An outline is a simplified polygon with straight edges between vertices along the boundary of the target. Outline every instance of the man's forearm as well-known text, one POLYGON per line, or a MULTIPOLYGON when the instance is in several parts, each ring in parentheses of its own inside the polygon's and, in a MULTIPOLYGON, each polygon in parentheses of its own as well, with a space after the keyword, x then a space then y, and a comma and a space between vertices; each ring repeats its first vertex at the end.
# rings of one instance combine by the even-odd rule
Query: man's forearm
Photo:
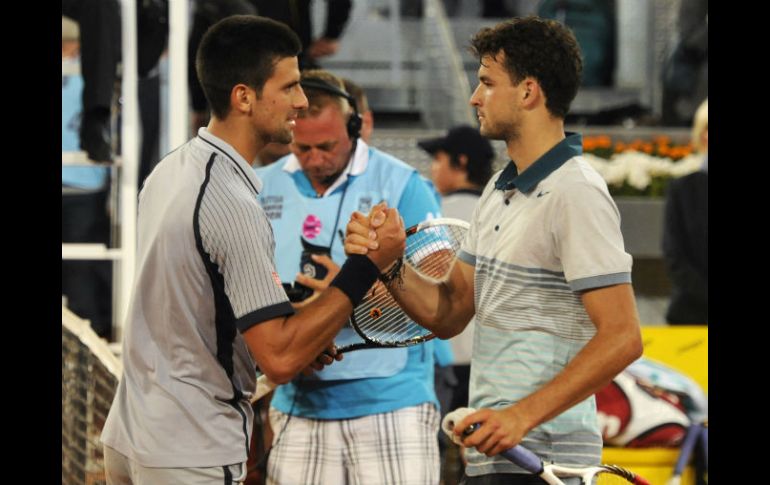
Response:
POLYGON ((613 334, 609 331, 599 331, 555 378, 539 390, 515 404, 518 416, 526 416, 528 430, 559 415, 603 388, 619 373, 640 356, 642 344, 638 333, 613 334))
POLYGON ((403 275, 403 288, 395 281, 389 285, 391 293, 398 303, 413 320, 428 329, 441 338, 449 338, 462 332, 474 314, 473 300, 466 298, 467 294, 472 292, 465 282, 462 272, 456 264, 447 282, 438 283, 422 276, 408 266, 404 264, 403 275))
POLYGON ((588 291, 581 296, 587 312, 597 329, 596 334, 556 377, 542 388, 513 406, 518 409, 518 414, 526 416, 529 429, 560 414, 595 393, 642 354, 642 344, 638 317, 631 284, 622 284, 588 291))

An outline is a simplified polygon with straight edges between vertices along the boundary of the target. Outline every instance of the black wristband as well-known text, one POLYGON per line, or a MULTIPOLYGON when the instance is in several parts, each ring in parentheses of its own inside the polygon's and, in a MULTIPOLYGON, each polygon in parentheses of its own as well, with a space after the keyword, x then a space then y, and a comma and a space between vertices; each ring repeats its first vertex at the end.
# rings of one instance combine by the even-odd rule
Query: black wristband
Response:
POLYGON ((403 268, 403 258, 398 258, 395 262, 386 272, 382 273, 378 276, 379 280, 388 286, 395 281, 398 283, 399 288, 403 289, 403 278, 402 274, 403 268))
POLYGON ((330 286, 335 286, 347 295, 354 307, 358 305, 367 292, 376 281, 380 273, 379 269, 367 256, 361 255, 350 255, 345 262, 337 275, 330 284, 330 286))

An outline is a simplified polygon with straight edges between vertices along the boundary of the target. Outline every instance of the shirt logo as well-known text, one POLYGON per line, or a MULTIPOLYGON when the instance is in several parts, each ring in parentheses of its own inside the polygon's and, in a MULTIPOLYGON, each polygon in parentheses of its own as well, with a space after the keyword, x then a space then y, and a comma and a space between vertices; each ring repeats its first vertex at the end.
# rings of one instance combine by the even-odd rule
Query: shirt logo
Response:
POLYGON ((274 271, 271 272, 271 273, 274 280, 279 287, 282 287, 282 283, 278 274, 274 271))
POLYGON ((316 216, 311 214, 307 216, 303 223, 302 228, 302 232, 303 236, 307 239, 313 239, 319 235, 322 227, 322 223, 320 219, 316 216))
POLYGON ((269 220, 273 220, 282 218, 283 202, 283 196, 267 195, 269 196, 264 196, 259 199, 265 213, 269 220))
POLYGON ((550 193, 550 191, 543 191, 541 190, 537 195, 536 197, 539 198, 550 193))

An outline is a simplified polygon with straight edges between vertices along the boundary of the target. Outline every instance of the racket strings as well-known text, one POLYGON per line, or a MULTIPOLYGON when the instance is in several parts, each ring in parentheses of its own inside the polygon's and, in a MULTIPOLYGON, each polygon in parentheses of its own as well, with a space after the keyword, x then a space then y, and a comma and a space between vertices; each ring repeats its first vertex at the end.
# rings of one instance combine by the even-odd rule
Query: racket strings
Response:
POLYGON ((378 285, 366 295, 367 296, 355 310, 356 322, 360 330, 370 339, 385 342, 390 341, 400 342, 409 340, 429 334, 428 330, 415 324, 404 314, 388 291, 382 285, 378 285))
MULTIPOLYGON (((385 286, 378 282, 369 291, 361 302, 354 310, 353 315, 354 327, 365 340, 373 341, 386 346, 394 346, 409 345, 433 338, 431 331, 414 322, 404 313, 385 286)), ((415 232, 407 232, 406 248, 404 257, 406 262, 417 272, 434 280, 441 281, 447 278, 456 259, 456 255, 467 231, 467 226, 441 223, 436 219, 434 225, 428 224, 419 226, 415 232)))
POLYGON ((408 237, 405 255, 406 262, 418 272, 435 279, 440 280, 448 276, 467 229, 460 226, 448 225, 429 227, 415 233, 408 237))

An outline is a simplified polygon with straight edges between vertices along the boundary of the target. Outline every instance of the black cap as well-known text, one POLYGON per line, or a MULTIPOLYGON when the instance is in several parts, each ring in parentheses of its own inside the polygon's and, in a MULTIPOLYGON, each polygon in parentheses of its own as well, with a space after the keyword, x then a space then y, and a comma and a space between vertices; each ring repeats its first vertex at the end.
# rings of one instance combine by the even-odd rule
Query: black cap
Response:
POLYGON ((444 137, 423 140, 418 142, 418 146, 433 156, 438 151, 444 151, 451 155, 458 155, 465 154, 471 160, 475 162, 480 161, 491 161, 494 157, 495 153, 489 140, 481 136, 478 129, 469 125, 459 125, 450 129, 444 137))

